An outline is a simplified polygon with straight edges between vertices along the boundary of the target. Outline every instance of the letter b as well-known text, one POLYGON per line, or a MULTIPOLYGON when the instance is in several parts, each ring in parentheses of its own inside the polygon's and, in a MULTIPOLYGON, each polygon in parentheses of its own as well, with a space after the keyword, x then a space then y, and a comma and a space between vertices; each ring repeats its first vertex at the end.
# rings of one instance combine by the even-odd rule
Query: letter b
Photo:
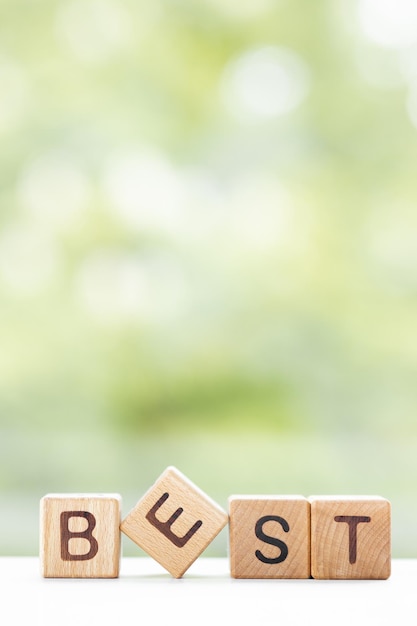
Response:
POLYGON ((98 551, 98 543, 92 533, 96 525, 96 520, 93 514, 86 511, 65 511, 61 513, 60 520, 60 532, 61 558, 66 561, 80 561, 89 560, 95 557, 98 551), (80 538, 85 539, 89 542, 90 548, 88 552, 84 554, 72 554, 69 550, 69 541, 73 538, 80 538), (74 517, 86 518, 88 524, 87 528, 83 531, 74 532, 69 530, 69 520, 74 517))

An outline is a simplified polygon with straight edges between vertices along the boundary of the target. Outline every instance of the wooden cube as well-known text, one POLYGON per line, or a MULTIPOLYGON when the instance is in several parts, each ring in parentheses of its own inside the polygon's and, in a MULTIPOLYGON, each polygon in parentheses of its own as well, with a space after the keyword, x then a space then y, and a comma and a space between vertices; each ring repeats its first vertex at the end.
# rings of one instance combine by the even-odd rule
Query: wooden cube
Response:
POLYGON ((235 578, 294 578, 305 579, 310 577, 310 505, 308 500, 301 496, 244 496, 240 495, 229 497, 229 515, 230 519, 229 534, 230 563, 231 575, 235 578))
POLYGON ((168 467, 122 522, 121 530, 176 578, 180 578, 227 523, 229 517, 219 506, 174 467, 168 467))
POLYGON ((314 496, 310 498, 311 508, 311 554, 312 576, 318 579, 386 579, 390 576, 391 562, 391 504, 384 498, 372 496, 314 496))
POLYGON ((117 494, 48 494, 40 500, 40 546, 41 568, 43 577, 68 578, 114 578, 119 576, 121 538, 120 531, 121 507, 121 497, 117 494))

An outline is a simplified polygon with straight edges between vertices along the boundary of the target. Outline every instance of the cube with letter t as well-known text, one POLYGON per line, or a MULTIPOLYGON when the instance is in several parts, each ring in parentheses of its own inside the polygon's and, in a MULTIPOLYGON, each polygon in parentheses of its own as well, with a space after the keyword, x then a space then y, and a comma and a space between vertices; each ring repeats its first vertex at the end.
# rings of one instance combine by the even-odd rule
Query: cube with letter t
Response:
POLYGON ((391 509, 389 501, 381 497, 373 496, 314 496, 310 498, 311 508, 311 557, 312 577, 320 579, 387 579, 390 575, 391 551, 391 509))
POLYGON ((121 498, 119 494, 48 494, 41 499, 40 510, 40 550, 42 575, 47 578, 115 578, 119 576, 121 540, 120 536, 121 498))

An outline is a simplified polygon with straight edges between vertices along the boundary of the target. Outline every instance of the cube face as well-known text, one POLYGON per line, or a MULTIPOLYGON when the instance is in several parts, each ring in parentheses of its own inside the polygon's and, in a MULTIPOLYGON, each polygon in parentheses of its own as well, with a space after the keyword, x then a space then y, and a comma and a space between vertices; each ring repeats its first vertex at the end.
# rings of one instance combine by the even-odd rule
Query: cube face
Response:
POLYGON ((114 578, 119 575, 121 538, 120 537, 121 497, 117 494, 49 494, 42 498, 40 505, 40 551, 42 575, 47 578, 114 578))
POLYGON ((325 497, 311 497, 311 562, 313 578, 322 579, 386 579, 390 576, 391 558, 391 507, 388 500, 378 497, 350 497, 329 496, 325 497))
POLYGON ((232 578, 295 578, 304 579, 310 577, 310 505, 307 499, 301 496, 232 496, 229 500, 230 525, 229 529, 230 545, 230 565, 232 578))
POLYGON ((140 547, 156 560, 176 578, 181 577, 189 567, 227 523, 229 517, 220 507, 176 469, 170 466, 136 505, 121 524, 121 530, 140 547))

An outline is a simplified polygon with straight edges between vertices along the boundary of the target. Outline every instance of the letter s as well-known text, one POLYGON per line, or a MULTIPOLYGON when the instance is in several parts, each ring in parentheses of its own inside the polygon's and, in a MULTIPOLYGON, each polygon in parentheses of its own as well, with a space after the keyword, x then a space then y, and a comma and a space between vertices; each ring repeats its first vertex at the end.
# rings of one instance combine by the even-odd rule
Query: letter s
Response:
POLYGON ((266 543, 275 546, 280 549, 280 554, 274 558, 265 557, 259 550, 256 550, 255 555, 261 561, 268 564, 277 564, 284 561, 288 555, 288 546, 280 539, 266 535, 263 531, 263 525, 269 521, 274 521, 280 524, 285 532, 289 532, 290 529, 287 521, 282 517, 271 515, 262 517, 258 520, 255 526, 255 534, 257 538, 266 543))

